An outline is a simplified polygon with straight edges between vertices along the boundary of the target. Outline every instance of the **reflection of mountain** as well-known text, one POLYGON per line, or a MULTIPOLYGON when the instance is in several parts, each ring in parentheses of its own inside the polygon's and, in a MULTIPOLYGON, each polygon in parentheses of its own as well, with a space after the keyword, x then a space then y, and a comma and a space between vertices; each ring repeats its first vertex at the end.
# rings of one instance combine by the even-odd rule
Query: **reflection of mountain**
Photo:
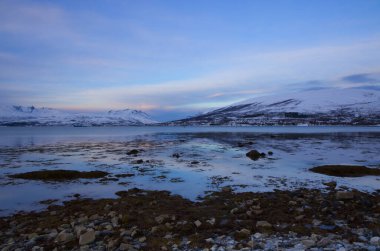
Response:
POLYGON ((36 108, 33 106, 29 107, 17 106, 4 106, 0 108, 0 125, 6 125, 10 126, 15 125, 22 125, 26 126, 35 125, 39 126, 54 125, 92 126, 117 125, 143 125, 156 123, 145 113, 141 111, 127 109, 123 110, 113 110, 106 112, 71 112, 48 108, 36 108))
POLYGON ((192 117, 167 123, 173 125, 376 125, 380 124, 380 91, 372 90, 372 91, 356 89, 326 89, 322 90, 307 91, 283 95, 270 96, 254 98, 192 117))

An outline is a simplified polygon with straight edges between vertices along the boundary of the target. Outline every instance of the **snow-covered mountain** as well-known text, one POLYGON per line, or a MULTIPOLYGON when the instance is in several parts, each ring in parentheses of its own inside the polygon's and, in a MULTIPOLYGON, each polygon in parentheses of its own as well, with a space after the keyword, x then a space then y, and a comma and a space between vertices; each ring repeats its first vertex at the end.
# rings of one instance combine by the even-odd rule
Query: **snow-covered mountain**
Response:
POLYGON ((358 89, 323 89, 321 90, 305 91, 281 95, 267 96, 249 99, 238 103, 189 118, 175 121, 167 123, 171 125, 306 125, 380 125, 380 91, 372 90, 371 91, 358 89))
POLYGON ((120 125, 144 125, 158 123, 153 120, 145 113, 141 111, 128 109, 122 110, 112 110, 105 112, 78 112, 66 111, 49 108, 37 108, 33 106, 28 107, 20 106, 0 106, 0 125, 5 126, 14 126, 18 125, 23 126, 35 125, 39 126, 54 125, 90 126, 100 126, 111 125, 115 126, 120 125))

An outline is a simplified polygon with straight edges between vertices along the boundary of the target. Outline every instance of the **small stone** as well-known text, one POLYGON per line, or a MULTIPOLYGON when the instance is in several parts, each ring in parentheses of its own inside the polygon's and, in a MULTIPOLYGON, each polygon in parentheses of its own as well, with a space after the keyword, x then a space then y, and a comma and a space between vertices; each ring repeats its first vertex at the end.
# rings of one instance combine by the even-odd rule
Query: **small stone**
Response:
POLYGON ((237 208, 233 208, 230 212, 231 214, 235 214, 239 209, 237 208))
POLYGON ((64 230, 62 231, 57 235, 56 240, 57 242, 64 243, 71 241, 75 239, 74 235, 71 233, 65 231, 67 230, 64 230))
POLYGON ((240 235, 243 236, 247 236, 251 234, 251 231, 247 229, 244 228, 236 232, 240 235))
POLYGON ((315 241, 310 239, 305 239, 307 240, 302 240, 302 244, 307 248, 309 248, 315 245, 315 241))
POLYGON ((264 213, 263 212, 263 210, 253 210, 254 214, 257 215, 264 213))
POLYGON ((113 226, 116 227, 117 227, 119 222, 119 218, 117 217, 113 217, 111 221, 113 226))
POLYGON ((85 233, 86 228, 82 225, 78 225, 80 226, 75 226, 74 228, 74 232, 75 232, 77 237, 79 237, 84 231, 85 233))
POLYGON ((215 223, 215 218, 212 218, 206 221, 206 222, 210 224, 210 225, 214 225, 215 223))
POLYGON ((2 251, 9 251, 13 249, 13 245, 6 245, 8 246, 4 246, 1 250, 2 251))
POLYGON ((304 250, 305 248, 303 244, 301 243, 299 243, 295 245, 294 248, 296 250, 304 250))
POLYGON ((28 237, 29 240, 34 238, 38 237, 38 234, 36 233, 31 233, 33 234, 29 234, 28 237))
POLYGON ((68 224, 62 224, 60 227, 63 229, 68 229, 72 227, 68 224))
POLYGON ((141 237, 137 240, 140 240, 138 241, 142 243, 146 241, 147 238, 144 236, 142 237, 141 237))
POLYGON ((92 229, 91 229, 85 233, 81 235, 80 234, 79 241, 79 245, 86 245, 91 243, 95 241, 95 231, 92 229))
POLYGON ((303 213, 304 211, 305 210, 301 207, 299 208, 298 208, 295 210, 299 213, 303 213))
POLYGON ((380 246, 380 237, 378 236, 374 236, 376 237, 372 237, 370 240, 370 243, 373 245, 380 246))
POLYGON ((136 229, 134 229, 130 234, 131 237, 133 237, 137 235, 138 235, 138 230, 136 229))
POLYGON ((354 193, 349 191, 338 191, 336 194, 336 199, 341 200, 349 200, 354 198, 354 193))
POLYGON ((110 240, 107 245, 107 250, 114 250, 118 242, 117 240, 110 240))
POLYGON ((252 240, 251 240, 246 244, 250 247, 253 248, 255 246, 255 242, 252 240))
POLYGON ((88 222, 88 218, 89 217, 86 216, 78 218, 77 222, 80 223, 84 223, 88 222))
POLYGON ((254 238, 258 239, 262 237, 262 234, 260 233, 255 233, 254 236, 254 238))
POLYGON ((88 218, 92 221, 97 220, 101 217, 97 214, 93 214, 95 215, 92 215, 88 218))
POLYGON ((303 219, 304 217, 304 215, 298 215, 300 216, 296 216, 295 219, 296 220, 298 221, 303 219))
POLYGON ((222 188, 221 191, 224 192, 228 193, 232 192, 232 188, 230 186, 226 186, 222 188))
POLYGON ((164 222, 165 220, 169 218, 169 215, 165 214, 155 217, 155 221, 160 224, 164 222))
POLYGON ((151 229, 151 233, 154 233, 158 231, 159 227, 157 226, 153 226, 151 229))
POLYGON ((55 238, 56 238, 57 234, 58 236, 58 231, 56 229, 52 229, 48 235, 48 237, 52 239, 55 238))
POLYGON ((196 225, 197 229, 198 228, 202 225, 201 221, 197 220, 193 223, 196 225))
POLYGON ((336 189, 334 188, 338 185, 337 184, 335 181, 330 181, 332 182, 327 182, 323 183, 324 185, 332 189, 336 189))
POLYGON ((173 235, 169 233, 168 233, 163 237, 166 239, 172 239, 173 237, 173 235))
POLYGON ((289 201, 288 204, 293 206, 297 205, 297 202, 295 201, 289 201))
POLYGON ((123 251, 127 250, 133 246, 129 245, 131 244, 121 243, 119 247, 119 250, 123 251))
POLYGON ((310 236, 312 240, 317 241, 319 236, 318 235, 313 233, 314 234, 310 234, 312 235, 310 236))
POLYGON ((80 251, 91 251, 90 247, 87 245, 82 246, 80 247, 80 251))
POLYGON ((320 241, 319 241, 317 245, 323 247, 324 247, 330 244, 331 242, 331 238, 327 237, 322 238, 320 241))
POLYGON ((315 226, 319 226, 322 222, 320 220, 314 219, 312 222, 313 225, 315 226))
POLYGON ((114 211, 112 211, 108 213, 108 216, 112 217, 111 218, 116 216, 118 214, 114 211))
POLYGON ((256 226, 257 227, 271 228, 272 226, 273 225, 266 221, 257 221, 256 226))

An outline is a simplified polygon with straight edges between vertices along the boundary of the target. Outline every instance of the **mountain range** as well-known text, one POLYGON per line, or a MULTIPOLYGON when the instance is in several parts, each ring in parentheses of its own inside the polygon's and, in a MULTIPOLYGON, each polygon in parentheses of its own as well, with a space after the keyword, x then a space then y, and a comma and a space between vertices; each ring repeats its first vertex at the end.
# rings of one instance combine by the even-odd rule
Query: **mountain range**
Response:
POLYGON ((26 107, 24 106, 16 106, 4 106, 0 107, 0 126, 65 126, 69 125, 72 126, 113 126, 136 125, 145 125, 157 123, 157 122, 153 120, 145 113, 141 111, 128 109, 120 110, 110 110, 106 112, 74 112, 48 108, 37 108, 33 106, 26 107))
POLYGON ((262 125, 380 125, 380 90, 348 89, 327 89, 303 91, 279 95, 265 96, 249 99, 207 112, 183 119, 161 123, 155 121, 142 111, 128 109, 120 110, 110 110, 106 112, 75 112, 49 108, 37 108, 33 106, 0 106, 0 126, 59 126, 63 125, 78 126, 114 126, 137 125, 149 125, 196 126, 201 125, 205 126, 212 125, 237 126, 262 125))
POLYGON ((259 125, 380 125, 380 91, 376 90, 366 90, 352 88, 348 89, 331 89, 311 90, 279 95, 266 96, 253 98, 195 116, 166 123, 168 125, 226 125, 230 126, 259 125))

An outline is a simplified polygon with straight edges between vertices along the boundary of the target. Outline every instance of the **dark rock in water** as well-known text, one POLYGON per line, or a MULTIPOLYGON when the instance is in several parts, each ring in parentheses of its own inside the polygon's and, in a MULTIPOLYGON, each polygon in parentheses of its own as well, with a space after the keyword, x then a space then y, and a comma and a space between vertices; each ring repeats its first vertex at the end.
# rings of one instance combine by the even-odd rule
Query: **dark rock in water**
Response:
POLYGON ((322 166, 319 166, 311 168, 310 171, 314 172, 328 175, 332 176, 345 177, 359 177, 369 175, 373 175, 380 176, 380 169, 369 168, 365 166, 340 165, 326 165, 322 166))
POLYGON ((247 154, 246 152, 246 156, 253 160, 258 160, 260 158, 264 158, 266 156, 265 153, 261 153, 256 150, 253 150, 249 151, 247 154))
POLYGON ((140 152, 136 149, 132 149, 134 150, 129 150, 131 151, 127 152, 127 155, 135 155, 139 153, 140 152))
POLYGON ((238 143, 238 147, 242 147, 246 146, 253 145, 253 142, 249 141, 250 142, 240 142, 238 143))
POLYGON ((335 181, 330 181, 332 182, 325 182, 322 184, 332 189, 336 189, 334 188, 338 185, 337 184, 335 181))
POLYGON ((226 187, 222 187, 221 191, 226 193, 230 193, 234 190, 229 186, 224 186, 226 187))
POLYGON ((132 177, 136 175, 132 173, 126 173, 124 174, 116 174, 115 177, 122 178, 128 177, 132 177))
POLYGON ((179 153, 175 153, 171 156, 175 158, 180 158, 180 154, 179 153))
MULTIPOLYGON (((132 195, 132 196, 141 195, 145 194, 144 190, 142 190, 138 188, 131 188, 133 189, 119 191, 115 192, 115 196, 116 195, 120 197, 126 197, 132 195)), ((170 194, 169 192, 165 191, 164 190, 165 194, 170 194)))
POLYGON ((198 161, 192 161, 191 164, 194 165, 201 163, 198 161))
POLYGON ((118 197, 123 197, 128 195, 128 191, 119 191, 115 192, 115 195, 120 196, 118 197))
POLYGON ((135 160, 130 163, 134 164, 140 164, 144 163, 144 160, 142 159, 137 159, 139 160, 135 160))
POLYGON ((269 154, 267 155, 273 155, 273 152, 271 151, 266 152, 269 154))
POLYGON ((10 175, 8 177, 15 178, 34 180, 67 180, 84 178, 85 179, 97 178, 101 178, 109 174, 107 172, 99 171, 82 172, 73 170, 43 170, 39 171, 35 171, 10 175))
POLYGON ((54 203, 59 201, 56 199, 49 199, 45 200, 39 201, 40 204, 47 205, 53 204, 54 203))
POLYGON ((116 181, 120 180, 118 178, 114 178, 110 177, 112 178, 106 177, 103 178, 98 181, 103 182, 116 181))

